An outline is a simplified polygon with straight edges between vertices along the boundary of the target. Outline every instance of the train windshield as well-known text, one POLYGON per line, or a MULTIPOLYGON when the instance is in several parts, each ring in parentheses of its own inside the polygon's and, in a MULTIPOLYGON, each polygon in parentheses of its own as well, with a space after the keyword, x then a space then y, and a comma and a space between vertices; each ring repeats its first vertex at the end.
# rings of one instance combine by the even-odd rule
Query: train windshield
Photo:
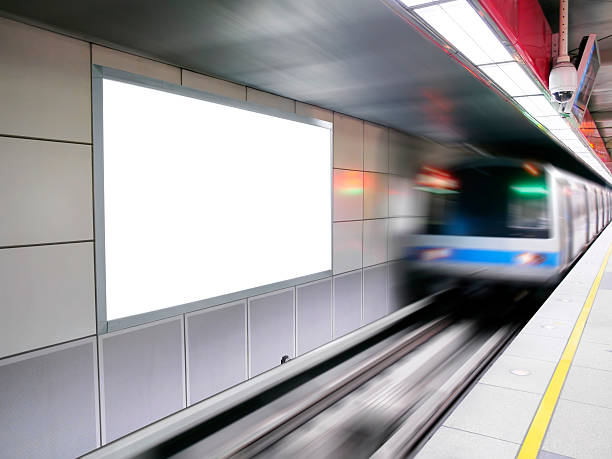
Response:
POLYGON ((451 174, 457 185, 455 189, 420 188, 429 195, 429 207, 427 229, 427 234, 467 236, 529 238, 549 238, 549 227, 548 192, 544 171, 532 169, 528 170, 518 167, 494 166, 458 169, 451 174))

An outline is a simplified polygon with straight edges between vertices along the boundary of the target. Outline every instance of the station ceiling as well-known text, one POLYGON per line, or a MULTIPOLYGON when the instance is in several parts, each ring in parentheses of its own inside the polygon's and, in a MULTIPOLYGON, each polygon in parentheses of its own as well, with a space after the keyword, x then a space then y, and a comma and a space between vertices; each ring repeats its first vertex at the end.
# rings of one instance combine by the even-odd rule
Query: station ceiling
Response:
POLYGON ((444 143, 468 143, 488 152, 544 160, 593 179, 593 174, 528 121, 521 113, 378 0, 256 0, 186 0, 171 2, 163 0, 54 0, 0 0, 0 14, 165 62, 327 108, 444 143))

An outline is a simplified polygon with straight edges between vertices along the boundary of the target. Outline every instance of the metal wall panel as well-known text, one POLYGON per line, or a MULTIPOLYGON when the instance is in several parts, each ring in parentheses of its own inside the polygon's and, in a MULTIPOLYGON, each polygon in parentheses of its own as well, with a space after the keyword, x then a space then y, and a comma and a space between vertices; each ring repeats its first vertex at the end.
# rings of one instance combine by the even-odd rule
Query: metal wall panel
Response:
POLYGON ((8 246, 86 240, 93 238, 92 184, 91 171, 91 146, 85 145, 0 137, 0 213, 2 220, 0 227, 0 246, 8 246))
POLYGON ((58 458, 77 457, 99 446, 99 428, 96 355, 94 337, 0 361, 0 458, 58 458))
POLYGON ((296 320, 297 346, 297 355, 303 354, 330 341, 332 337, 332 278, 322 280, 296 287, 296 308, 297 316, 296 320))
POLYGON ((364 196, 363 213, 365 219, 378 218, 384 218, 388 216, 388 201, 389 197, 388 178, 388 174, 375 173, 371 172, 364 172, 364 196))
POLYGON ((182 86, 188 87, 226 97, 243 101, 246 101, 246 87, 235 83, 182 69, 182 86))
POLYGON ((274 108, 280 110, 292 113, 296 113, 295 101, 284 97, 247 87, 246 100, 253 103, 274 108))
POLYGON ((334 277, 333 282, 333 296, 334 300, 333 307, 334 316, 333 317, 334 339, 342 336, 360 327, 362 314, 362 271, 358 270, 344 275, 334 277))
POLYGON ((366 324, 378 319, 386 315, 388 311, 387 305, 388 275, 388 268, 387 263, 369 268, 363 270, 363 323, 366 324))
POLYGON ((100 344, 100 368, 102 420, 102 442, 107 443, 179 410, 185 406, 185 383, 183 317, 179 316, 174 318, 103 335, 99 338, 100 344))
POLYGON ((338 169, 334 169, 333 174, 333 211, 334 221, 358 220, 363 218, 364 204, 364 198, 363 191, 364 181, 364 172, 338 169))
POLYGON ((333 112, 316 106, 297 101, 296 102, 296 114, 313 118, 326 121, 333 123, 333 112))
POLYGON ((0 134, 14 135, 50 139, 91 142, 90 48, 88 43, 2 18, 0 18, 0 89, 0 99, 2 106, 0 110, 0 134))
POLYGON ((388 155, 389 143, 389 129, 385 127, 372 124, 364 121, 364 170, 369 171, 385 173, 389 172, 389 159, 388 155))
POLYGON ((91 55, 93 64, 105 66, 160 80, 166 81, 176 84, 181 84, 181 75, 180 68, 131 54, 105 47, 92 44, 91 55))
POLYGON ((333 273, 335 274, 357 269, 362 267, 362 231, 363 221, 358 221, 333 223, 333 273))
POLYGON ((409 178, 391 174, 389 177, 389 217, 418 216, 424 215, 423 200, 422 192, 414 189, 413 181, 409 178))
POLYGON ((2 320, 0 320, 0 357, 6 356, 94 334, 96 330, 95 325, 95 311, 93 249, 93 243, 79 243, 4 249, 0 249, 0 307, 2 311, 2 320))
POLYGON ((406 262, 403 260, 396 260, 388 263, 388 293, 387 291, 388 312, 390 313, 407 305, 409 300, 408 279, 406 269, 406 262))
POLYGON ((387 241, 388 237, 388 219, 377 219, 373 220, 365 220, 363 223, 363 263, 364 267, 382 263, 387 261, 387 255, 388 245, 387 241))
POLYGON ((246 300, 192 313, 186 315, 186 343, 188 404, 190 405, 239 383, 247 378, 246 313, 246 300))
POLYGON ((358 119, 337 113, 334 113, 334 130, 333 135, 334 167, 339 168, 357 170, 363 170, 363 121, 358 119))
POLYGON ((389 131, 389 173, 391 173, 408 177, 411 177, 415 169, 415 163, 417 158, 416 145, 420 143, 415 139, 395 130, 391 129, 389 131))
POLYGON ((286 355, 293 359, 294 353, 294 288, 252 298, 248 302, 248 313, 249 361, 249 376, 253 377, 280 364, 281 358, 286 355))

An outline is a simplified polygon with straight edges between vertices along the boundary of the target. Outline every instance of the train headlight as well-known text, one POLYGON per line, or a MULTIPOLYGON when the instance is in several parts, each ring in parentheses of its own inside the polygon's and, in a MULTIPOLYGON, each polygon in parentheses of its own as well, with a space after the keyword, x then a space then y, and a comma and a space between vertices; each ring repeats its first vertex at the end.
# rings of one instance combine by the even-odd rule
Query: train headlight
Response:
POLYGON ((526 265, 538 265, 542 264, 545 260, 545 256, 541 254, 530 252, 525 252, 516 256, 514 260, 517 264, 526 265))
POLYGON ((427 261, 431 261, 444 258, 447 258, 451 256, 451 249, 447 248, 434 248, 430 249, 426 249, 421 252, 420 256, 422 260, 427 261))

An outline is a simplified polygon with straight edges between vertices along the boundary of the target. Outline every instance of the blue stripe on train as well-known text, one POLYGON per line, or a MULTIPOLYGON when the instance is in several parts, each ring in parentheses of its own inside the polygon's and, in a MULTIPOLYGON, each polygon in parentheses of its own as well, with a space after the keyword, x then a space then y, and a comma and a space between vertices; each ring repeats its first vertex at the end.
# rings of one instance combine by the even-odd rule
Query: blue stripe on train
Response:
MULTIPOLYGON (((520 265, 514 260, 518 256, 526 251, 507 251, 474 249, 460 249, 444 247, 417 247, 409 250, 408 258, 413 259, 420 259, 420 253, 426 250, 435 249, 446 249, 450 250, 450 255, 446 257, 432 260, 432 262, 446 262, 450 261, 455 262, 478 263, 503 264, 508 265, 520 265)), ((545 257, 542 263, 533 267, 557 267, 559 260, 559 252, 535 252, 545 257)))

